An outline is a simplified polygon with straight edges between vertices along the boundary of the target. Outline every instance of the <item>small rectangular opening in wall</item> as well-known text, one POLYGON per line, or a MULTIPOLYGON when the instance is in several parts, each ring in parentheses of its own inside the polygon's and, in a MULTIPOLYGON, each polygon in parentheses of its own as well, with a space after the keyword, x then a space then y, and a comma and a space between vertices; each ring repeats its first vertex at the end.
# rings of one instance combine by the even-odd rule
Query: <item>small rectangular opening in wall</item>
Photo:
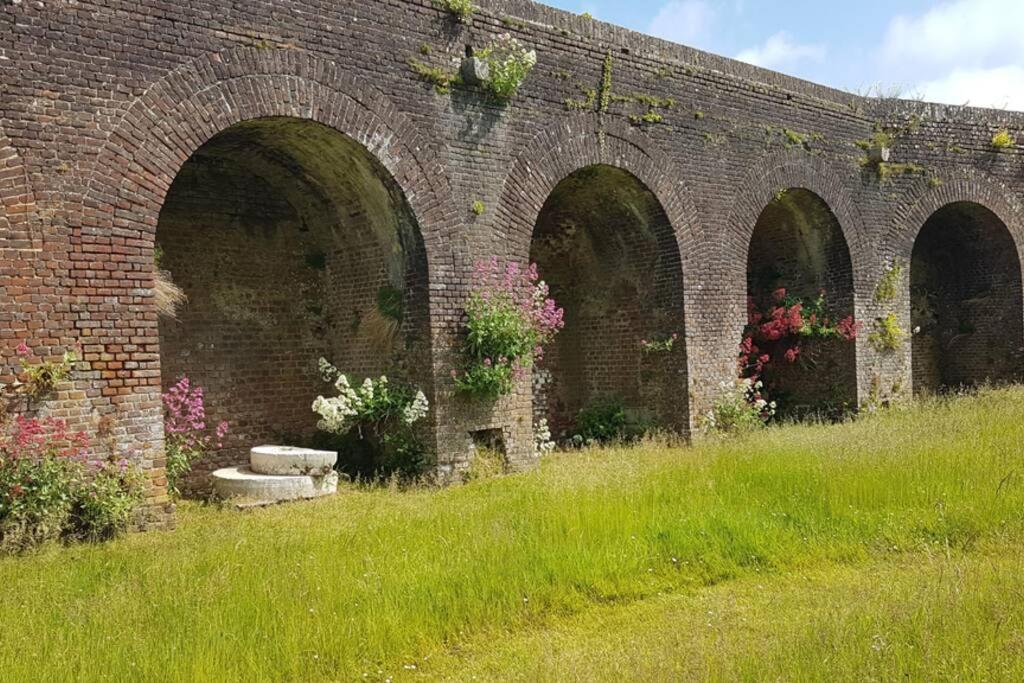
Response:
POLYGON ((507 471, 507 453, 503 430, 499 428, 473 431, 470 435, 472 452, 470 462, 469 479, 481 479, 500 475, 507 471))

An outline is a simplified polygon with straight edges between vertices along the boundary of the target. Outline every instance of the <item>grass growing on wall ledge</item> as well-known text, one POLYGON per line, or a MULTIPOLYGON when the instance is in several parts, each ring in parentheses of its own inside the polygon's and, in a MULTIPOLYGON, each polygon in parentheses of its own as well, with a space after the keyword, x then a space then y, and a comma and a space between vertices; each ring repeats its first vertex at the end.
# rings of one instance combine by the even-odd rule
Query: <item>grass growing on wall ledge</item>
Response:
POLYGON ((636 675, 660 680, 684 673, 822 678, 851 668, 850 679, 943 678, 973 671, 983 678, 1018 678, 1024 636, 1023 575, 1024 483, 1020 469, 1024 430, 1024 389, 1007 389, 895 410, 843 425, 774 428, 745 439, 676 450, 655 445, 552 456, 539 471, 443 490, 359 489, 333 500, 240 514, 208 507, 185 507, 176 532, 139 535, 104 546, 45 551, 37 556, 1 560, 0 671, 11 680, 397 680, 424 677, 463 680, 468 669, 483 678, 621 680, 625 658, 647 663, 636 675))

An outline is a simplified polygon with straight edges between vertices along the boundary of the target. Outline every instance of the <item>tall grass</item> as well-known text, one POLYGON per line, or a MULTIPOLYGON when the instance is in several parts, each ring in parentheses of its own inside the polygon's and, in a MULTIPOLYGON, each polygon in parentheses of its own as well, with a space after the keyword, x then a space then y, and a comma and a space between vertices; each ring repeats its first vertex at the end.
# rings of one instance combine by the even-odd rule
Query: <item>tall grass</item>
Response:
POLYGON ((35 557, 0 560, 0 676, 14 680, 338 680, 387 677, 477 633, 520 628, 601 603, 636 599, 737 578, 881 558, 931 548, 970 550, 980 539, 992 544, 1024 538, 1024 490, 1020 477, 1024 390, 1002 390, 877 416, 837 427, 786 427, 743 440, 679 450, 654 446, 561 455, 550 458, 538 472, 439 491, 356 490, 335 500, 245 513, 199 507, 184 508, 177 532, 140 535, 107 546, 52 550, 35 557))

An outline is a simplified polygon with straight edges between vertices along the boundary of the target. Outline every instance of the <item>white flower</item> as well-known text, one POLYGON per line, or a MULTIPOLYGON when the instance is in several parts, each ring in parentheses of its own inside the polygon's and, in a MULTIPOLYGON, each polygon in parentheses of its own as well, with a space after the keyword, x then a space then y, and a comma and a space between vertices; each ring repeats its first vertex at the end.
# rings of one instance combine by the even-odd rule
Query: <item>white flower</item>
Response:
POLYGON ((429 402, 425 395, 422 391, 418 391, 412 403, 407 406, 403 409, 403 420, 407 425, 411 425, 418 421, 426 416, 429 410, 429 402))

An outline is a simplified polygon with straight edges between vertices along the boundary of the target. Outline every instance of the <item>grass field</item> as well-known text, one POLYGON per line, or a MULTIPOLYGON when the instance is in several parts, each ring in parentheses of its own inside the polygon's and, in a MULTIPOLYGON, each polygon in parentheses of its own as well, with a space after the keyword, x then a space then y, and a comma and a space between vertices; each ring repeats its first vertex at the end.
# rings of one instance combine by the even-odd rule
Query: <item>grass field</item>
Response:
POLYGON ((893 412, 834 427, 790 427, 770 430, 751 439, 680 449, 651 446, 560 455, 548 459, 541 471, 444 490, 356 490, 329 501, 242 513, 192 505, 182 508, 177 532, 138 535, 105 546, 47 550, 35 556, 0 560, 0 679, 212 681, 442 679, 599 680, 687 678, 937 679, 1020 680, 1024 671, 1024 484, 1024 390, 1002 390, 893 412))

